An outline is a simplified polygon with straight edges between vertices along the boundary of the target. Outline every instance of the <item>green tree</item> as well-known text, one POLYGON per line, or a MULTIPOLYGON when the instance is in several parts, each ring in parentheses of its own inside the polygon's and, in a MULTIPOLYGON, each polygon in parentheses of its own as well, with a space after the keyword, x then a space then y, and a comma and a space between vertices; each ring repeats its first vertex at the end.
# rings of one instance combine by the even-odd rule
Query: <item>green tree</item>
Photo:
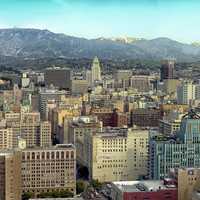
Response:
POLYGON ((22 200, 29 200, 29 199, 34 197, 34 194, 30 192, 27 192, 22 195, 22 200))
POLYGON ((91 186, 96 189, 99 190, 100 190, 103 184, 97 180, 92 180, 91 182, 91 186))
POLYGON ((78 180, 76 184, 76 193, 79 194, 85 191, 85 190, 87 186, 86 182, 82 180, 78 180))
POLYGON ((36 196, 39 198, 59 198, 72 197, 75 195, 67 190, 62 190, 64 191, 60 191, 46 192, 40 193, 40 194, 36 196))

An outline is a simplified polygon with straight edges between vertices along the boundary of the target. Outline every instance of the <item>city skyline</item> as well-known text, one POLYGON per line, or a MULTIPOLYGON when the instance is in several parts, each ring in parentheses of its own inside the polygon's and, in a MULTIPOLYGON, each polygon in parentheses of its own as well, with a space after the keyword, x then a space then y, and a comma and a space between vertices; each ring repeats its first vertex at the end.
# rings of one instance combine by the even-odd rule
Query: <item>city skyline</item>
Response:
POLYGON ((197 25, 200 18, 198 11, 200 4, 197 0, 188 1, 184 0, 169 1, 163 0, 136 0, 132 1, 128 0, 124 1, 118 0, 99 1, 89 0, 83 1, 79 0, 75 1, 67 0, 31 0, 27 1, 23 0, 2 0, 0 7, 0 28, 11 28, 15 27, 22 28, 32 28, 47 29, 54 32, 81 37, 92 38, 104 37, 108 38, 113 37, 131 37, 151 39, 159 37, 167 37, 182 42, 191 43, 189 42, 200 41, 200 30, 197 25))

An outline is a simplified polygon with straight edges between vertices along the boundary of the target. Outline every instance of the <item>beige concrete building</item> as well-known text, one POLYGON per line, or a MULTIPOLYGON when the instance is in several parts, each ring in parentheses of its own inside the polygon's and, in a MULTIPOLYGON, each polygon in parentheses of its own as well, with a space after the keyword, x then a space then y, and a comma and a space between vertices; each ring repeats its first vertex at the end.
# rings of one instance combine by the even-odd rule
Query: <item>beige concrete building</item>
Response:
POLYGON ((51 130, 51 126, 50 122, 44 121, 44 122, 40 120, 40 113, 36 112, 31 112, 33 113, 23 113, 21 114, 20 129, 20 137, 26 140, 26 143, 27 147, 33 147, 38 146, 45 147, 50 146, 52 145, 51 138, 52 137, 51 130))
POLYGON ((102 127, 102 123, 98 120, 96 116, 79 116, 81 117, 76 117, 72 119, 69 123, 68 128, 67 142, 75 144, 77 151, 77 159, 80 164, 88 166, 87 165, 87 163, 90 162, 89 157, 87 150, 88 140, 87 142, 88 135, 92 135, 93 133, 101 131, 102 127))
POLYGON ((13 147, 13 132, 11 128, 7 128, 3 129, 0 129, 0 150, 3 149, 12 149, 13 147))
POLYGON ((137 129, 115 128, 108 128, 100 132, 97 132, 91 135, 87 135, 85 144, 86 148, 86 153, 89 158, 86 162, 89 170, 90 178, 99 180, 103 182, 108 181, 108 182, 113 181, 134 180, 142 176, 146 176, 147 174, 148 153, 148 149, 149 131, 144 129, 137 129))
POLYGON ((21 117, 20 113, 8 112, 9 113, 5 113, 4 117, 6 121, 6 126, 7 128, 11 128, 13 133, 13 148, 17 148, 18 146, 18 138, 20 135, 20 125, 21 117))
POLYGON ((176 119, 172 121, 164 120, 160 120, 159 124, 159 128, 160 132, 166 135, 169 135, 174 134, 179 130, 180 130, 181 119, 176 119))
POLYGON ((58 145, 48 148, 41 148, 27 149, 23 150, 22 155, 22 180, 23 184, 22 187, 24 192, 33 192, 35 195, 42 192, 67 190, 75 194, 76 192, 76 151, 74 146, 69 144, 58 145))
POLYGON ((51 123, 47 121, 43 122, 41 122, 40 125, 40 142, 39 142, 41 147, 47 147, 51 146, 52 142, 51 137, 51 123))
POLYGON ((10 151, 0 151, 0 199, 3 200, 21 200, 21 152, 12 150, 13 151, 9 150, 10 151))
POLYGON ((170 94, 174 94, 176 98, 177 87, 181 84, 181 81, 177 79, 166 79, 162 81, 164 82, 164 83, 163 87, 164 85, 163 89, 165 93, 170 94))
POLYGON ((176 169, 171 171, 171 172, 176 179, 178 183, 178 200, 192 200, 192 197, 193 193, 198 186, 200 186, 200 180, 199 182, 200 174, 200 169, 198 168, 179 168, 181 169, 176 169))
POLYGON ((89 85, 88 81, 86 80, 72 80, 72 94, 77 94, 75 95, 80 94, 82 94, 87 93, 87 92, 89 85))

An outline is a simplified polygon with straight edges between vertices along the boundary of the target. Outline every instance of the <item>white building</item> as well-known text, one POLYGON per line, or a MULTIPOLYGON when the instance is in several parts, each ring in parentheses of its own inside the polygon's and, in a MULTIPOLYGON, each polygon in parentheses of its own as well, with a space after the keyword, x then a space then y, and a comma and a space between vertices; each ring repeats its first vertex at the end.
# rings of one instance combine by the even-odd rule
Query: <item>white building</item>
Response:
POLYGON ((95 57, 93 61, 91 71, 92 69, 92 82, 94 85, 95 81, 101 81, 101 72, 99 59, 96 57, 95 57))
POLYGON ((179 86, 177 88, 177 103, 180 104, 191 104, 192 101, 195 100, 195 90, 196 86, 191 82, 186 81, 188 82, 184 82, 179 86))

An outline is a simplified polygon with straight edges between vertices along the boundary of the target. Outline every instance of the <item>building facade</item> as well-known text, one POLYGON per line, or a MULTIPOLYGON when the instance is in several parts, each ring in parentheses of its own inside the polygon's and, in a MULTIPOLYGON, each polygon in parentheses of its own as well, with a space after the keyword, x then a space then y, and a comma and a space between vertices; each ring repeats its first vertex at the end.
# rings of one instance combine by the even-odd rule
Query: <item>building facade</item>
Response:
POLYGON ((62 144, 64 145, 57 145, 52 147, 44 148, 24 149, 22 153, 22 184, 23 192, 31 192, 36 195, 43 192, 47 192, 67 190, 75 194, 76 192, 76 151, 73 145, 62 144))
POLYGON ((20 151, 8 150, 10 151, 6 150, 4 151, 0 151, 0 199, 3 200, 21 200, 22 189, 21 184, 21 153, 20 151))
POLYGON ((154 179, 158 179, 162 178, 167 177, 169 173, 171 168, 182 168, 180 167, 193 168, 200 167, 200 128, 200 118, 194 111, 190 111, 187 115, 184 116, 181 122, 180 130, 177 135, 177 137, 167 137, 162 135, 154 137, 150 142, 149 163, 149 178, 154 179))

